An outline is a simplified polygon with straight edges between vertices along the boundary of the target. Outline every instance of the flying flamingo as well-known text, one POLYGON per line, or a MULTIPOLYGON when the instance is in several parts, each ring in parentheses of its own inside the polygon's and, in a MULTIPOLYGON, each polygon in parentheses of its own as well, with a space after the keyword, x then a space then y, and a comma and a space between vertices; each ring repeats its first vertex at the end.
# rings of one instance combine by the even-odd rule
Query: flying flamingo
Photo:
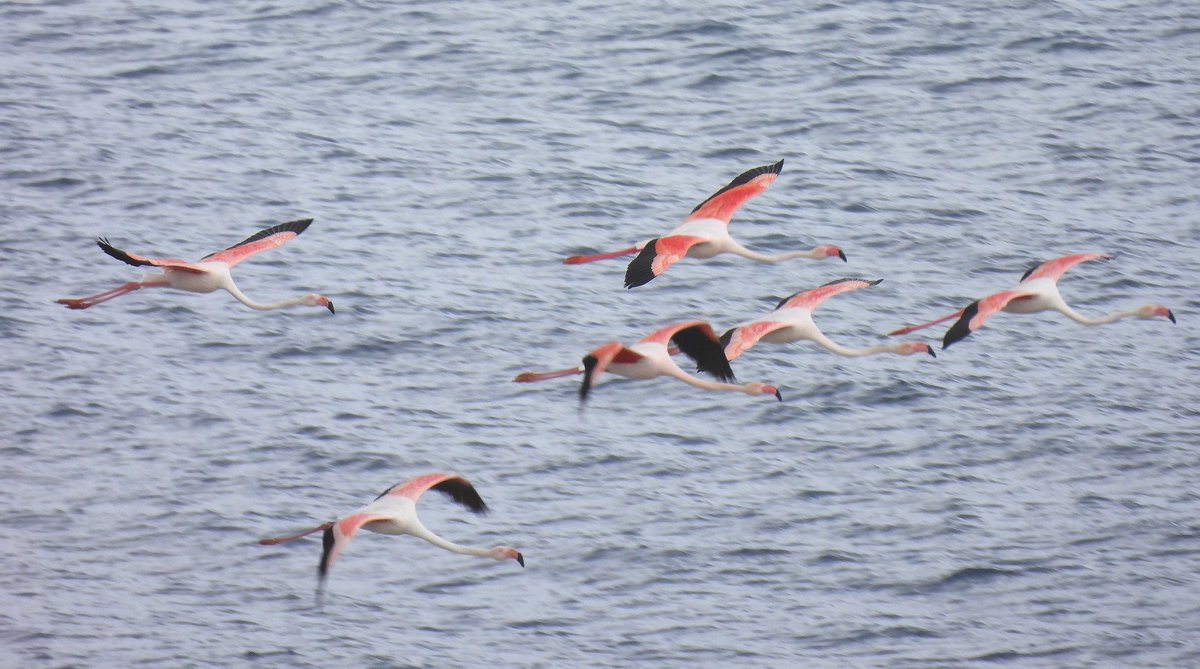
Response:
POLYGON ((632 247, 608 253, 568 257, 563 264, 580 264, 638 253, 629 265, 625 277, 625 288, 632 288, 646 284, 685 256, 706 259, 722 253, 731 253, 761 262, 774 263, 800 257, 819 259, 838 257, 845 261, 846 257, 840 248, 828 245, 816 247, 810 250, 768 255, 757 253, 742 246, 729 235, 728 226, 732 216, 745 202, 764 191, 781 173, 784 160, 745 171, 693 209, 690 215, 678 226, 667 235, 639 243, 632 247))
POLYGON ((993 294, 971 303, 961 310, 930 322, 893 331, 888 335, 898 335, 921 329, 955 318, 959 318, 943 336, 943 349, 967 336, 982 326, 986 320, 1000 311, 1025 314, 1053 310, 1061 313, 1077 323, 1090 326, 1100 325, 1127 318, 1148 319, 1162 317, 1176 323, 1175 315, 1166 306, 1146 305, 1132 310, 1115 312, 1096 318, 1089 318, 1077 312, 1065 303, 1057 288, 1057 282, 1066 271, 1078 264, 1094 260, 1107 260, 1111 257, 1096 252, 1066 256, 1041 263, 1026 271, 1015 288, 993 294))
POLYGON ((294 535, 259 540, 261 545, 272 545, 292 541, 319 531, 323 532, 323 552, 318 566, 319 580, 323 581, 334 562, 359 529, 393 535, 409 534, 452 552, 492 558, 499 561, 514 560, 525 567, 523 555, 513 547, 499 546, 490 549, 472 548, 450 542, 433 533, 422 524, 416 513, 416 503, 423 493, 432 489, 443 493, 476 514, 486 514, 487 507, 473 486, 466 479, 453 474, 435 473, 417 477, 387 489, 371 502, 348 515, 294 535))
POLYGON ((517 376, 513 381, 525 383, 578 374, 584 375, 579 394, 581 403, 586 400, 591 388, 604 370, 629 379, 651 379, 661 376, 670 376, 690 385, 709 390, 742 392, 751 395, 773 395, 782 402, 781 392, 773 386, 762 383, 735 384, 733 374, 719 341, 709 324, 703 321, 689 321, 671 325, 654 332, 628 348, 617 342, 604 344, 584 357, 581 366, 552 372, 538 373, 525 372, 517 376), (692 376, 681 369, 671 358, 674 347, 668 349, 668 343, 672 343, 696 362, 699 371, 714 374, 721 382, 712 382, 692 376))
POLYGON ((823 348, 836 354, 848 357, 858 357, 881 353, 892 353, 905 356, 921 352, 937 357, 928 343, 908 342, 892 345, 880 345, 864 348, 846 348, 832 341, 821 332, 812 319, 813 311, 825 300, 836 295, 877 285, 883 280, 868 281, 862 279, 842 278, 810 290, 799 292, 781 301, 771 313, 761 319, 740 325, 724 333, 721 338, 727 358, 732 361, 760 341, 775 343, 789 343, 805 339, 813 341, 823 348))
POLYGON ((151 259, 131 254, 114 247, 101 237, 96 244, 108 255, 134 266, 150 266, 160 268, 162 272, 147 277, 140 281, 126 283, 116 288, 89 297, 55 300, 71 309, 84 309, 143 288, 163 287, 198 293, 207 293, 220 289, 227 291, 243 304, 254 309, 264 311, 300 305, 325 307, 334 314, 334 306, 329 298, 321 295, 311 294, 266 304, 256 302, 242 293, 234 283, 230 271, 236 264, 258 253, 281 246, 304 231, 313 219, 302 219, 281 224, 265 229, 226 249, 209 255, 195 263, 172 259, 151 259))

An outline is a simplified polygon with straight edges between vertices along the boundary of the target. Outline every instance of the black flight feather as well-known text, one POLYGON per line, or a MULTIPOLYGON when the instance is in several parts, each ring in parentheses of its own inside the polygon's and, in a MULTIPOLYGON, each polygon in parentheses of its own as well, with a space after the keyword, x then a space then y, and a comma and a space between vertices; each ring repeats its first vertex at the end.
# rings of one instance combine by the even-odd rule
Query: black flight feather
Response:
POLYGON ((723 382, 731 382, 735 380, 734 374, 725 355, 723 346, 719 342, 712 339, 705 331, 704 326, 698 325, 677 331, 670 340, 677 345, 684 354, 696 361, 698 371, 711 374, 723 382))
POLYGON ((585 401, 591 389, 593 380, 593 372, 598 363, 598 359, 595 356, 589 355, 584 357, 582 361, 584 366, 583 379, 580 386, 579 395, 581 403, 585 401))
POLYGON ((971 334, 969 324, 972 319, 977 315, 979 307, 979 300, 976 300, 963 309, 961 317, 951 327, 945 334, 943 340, 943 349, 971 334))
POLYGON ((652 267, 653 262, 656 256, 656 239, 647 243, 636 257, 629 263, 625 276, 624 285, 628 289, 644 285, 655 278, 652 267))
POLYGON ((300 219, 279 224, 260 231, 243 240, 240 242, 220 251, 207 255, 204 259, 209 258, 222 252, 255 242, 275 234, 282 232, 294 232, 298 235, 304 232, 313 221, 312 217, 307 219, 300 219))
POLYGON ((99 238, 96 243, 106 254, 118 260, 134 266, 154 266, 151 261, 135 259, 125 252, 114 247, 104 238, 99 238))
POLYGON ((327 573, 329 557, 335 542, 333 527, 336 524, 332 524, 325 529, 323 536, 323 550, 318 569, 320 578, 323 579, 327 573))
POLYGON ((784 161, 782 159, 774 164, 757 167, 746 171, 736 177, 728 184, 708 197, 708 198, 693 208, 692 213, 696 212, 707 203, 725 192, 749 182, 755 178, 764 174, 780 174, 782 170, 784 161))
POLYGON ((468 482, 461 478, 450 478, 431 487, 432 490, 436 490, 447 495, 455 502, 463 506, 474 513, 482 515, 487 513, 488 508, 475 489, 468 482))

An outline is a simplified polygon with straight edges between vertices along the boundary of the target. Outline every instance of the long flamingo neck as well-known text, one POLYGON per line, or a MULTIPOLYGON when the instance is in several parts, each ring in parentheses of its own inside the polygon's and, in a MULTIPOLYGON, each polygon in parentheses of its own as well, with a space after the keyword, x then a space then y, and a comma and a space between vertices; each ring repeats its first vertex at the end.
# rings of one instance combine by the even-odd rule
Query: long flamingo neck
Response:
POLYGON ((452 552, 467 555, 491 557, 491 549, 485 549, 469 547, 457 544, 442 538, 426 528, 417 520, 409 530, 410 534, 427 541, 432 544, 439 547, 452 552))
POLYGON ((750 384, 745 385, 722 382, 712 381, 692 376, 676 366, 672 369, 668 369, 668 374, 686 383, 695 387, 707 390, 741 392, 753 395, 755 393, 750 384))
POLYGON ((823 348, 831 352, 844 357, 862 357, 880 353, 893 352, 899 352, 900 345, 880 345, 863 348, 847 348, 831 340, 818 330, 812 337, 813 341, 823 348))
POLYGON ((1059 307, 1059 311, 1072 320, 1080 324, 1088 326, 1096 326, 1111 323, 1122 319, 1140 317, 1139 310, 1132 310, 1115 312, 1095 318, 1089 318, 1077 312, 1069 306, 1064 303, 1059 307))
POLYGON ((300 305, 304 303, 304 297, 292 298, 270 303, 260 303, 253 300, 240 291, 240 289, 229 279, 223 287, 236 299, 243 304, 253 309, 261 311, 268 311, 300 305))

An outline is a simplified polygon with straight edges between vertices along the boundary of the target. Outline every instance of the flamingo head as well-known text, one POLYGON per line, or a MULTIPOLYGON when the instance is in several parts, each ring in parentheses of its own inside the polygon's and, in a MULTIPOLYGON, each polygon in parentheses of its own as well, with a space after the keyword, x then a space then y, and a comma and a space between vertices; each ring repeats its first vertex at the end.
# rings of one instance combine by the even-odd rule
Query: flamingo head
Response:
POLYGON ((1155 305, 1147 305, 1137 309, 1137 317, 1144 319, 1160 317, 1169 319, 1172 323, 1176 323, 1176 319, 1172 311, 1163 306, 1155 305))
POLYGON ((906 342, 899 345, 896 350, 899 355, 906 356, 918 353, 926 353, 936 359, 936 354, 933 348, 927 344, 922 342, 906 342))
POLYGON ((326 308, 332 313, 336 313, 332 302, 329 297, 315 294, 307 294, 302 299, 302 304, 309 306, 318 306, 326 308))
POLYGON ((779 401, 783 401, 780 391, 774 386, 763 383, 754 382, 746 384, 743 388, 746 393, 752 395, 774 395, 779 401))
POLYGON ((521 567, 525 567, 524 559, 522 554, 514 548, 505 546, 498 546, 490 550, 490 556, 498 561, 511 560, 515 560, 521 567))
POLYGON ((815 254, 818 258, 831 257, 837 257, 846 262, 847 258, 844 252, 839 247, 831 245, 827 245, 823 246, 819 246, 814 249, 815 254))

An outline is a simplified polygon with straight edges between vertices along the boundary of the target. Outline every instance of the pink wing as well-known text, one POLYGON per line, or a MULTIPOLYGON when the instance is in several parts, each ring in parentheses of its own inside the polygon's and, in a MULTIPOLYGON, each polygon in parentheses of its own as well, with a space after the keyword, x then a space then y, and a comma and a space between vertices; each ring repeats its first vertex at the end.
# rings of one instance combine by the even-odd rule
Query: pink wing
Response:
POLYGON ((474 513, 483 514, 487 512, 487 507, 474 487, 465 479, 455 474, 439 473, 434 473, 417 477, 403 483, 395 485, 381 493, 376 499, 388 496, 399 496, 408 498, 415 504, 422 495, 429 490, 436 490, 445 494, 474 513))
POLYGON ((97 244, 106 254, 125 263, 135 266, 151 266, 201 274, 207 271, 185 261, 176 259, 153 259, 135 255, 113 247, 105 238, 99 238, 97 244))
POLYGON ((718 219, 728 224, 733 214, 747 201, 763 192, 781 173, 784 161, 780 160, 776 164, 757 167, 742 173, 703 202, 695 207, 685 220, 710 219, 718 219))
POLYGON ((641 354, 626 348, 618 342, 610 342, 599 347, 583 358, 584 376, 580 389, 580 401, 582 402, 586 400, 595 379, 599 377, 612 362, 627 363, 634 363, 643 358, 641 354))
POLYGON ((701 237, 674 235, 651 240, 630 263, 627 269, 625 279, 625 288, 631 288, 643 285, 665 272, 673 264, 686 256, 689 249, 695 245, 709 240, 701 237))
POLYGON ((943 349, 954 343, 964 338, 981 327, 987 319, 1004 309, 1012 300, 1037 294, 1028 291, 1016 290, 1005 290, 973 302, 962 310, 962 314, 958 321, 947 331, 943 339, 943 349))
POLYGON ((816 288, 805 291, 799 292, 783 300, 776 306, 776 310, 787 308, 805 308, 811 311, 824 301, 836 295, 861 289, 876 285, 883 279, 872 281, 862 279, 842 278, 828 283, 816 288))
POLYGON ((319 576, 322 581, 337 558, 359 529, 367 523, 377 520, 387 520, 390 516, 383 515, 359 513, 338 520, 324 530, 323 539, 323 551, 319 565, 319 576))
POLYGON ((1098 253, 1087 253, 1067 256, 1045 262, 1026 272, 1022 277, 1020 282, 1043 278, 1049 278, 1054 281, 1060 279, 1063 274, 1071 268, 1081 263, 1094 260, 1108 260, 1110 256, 1098 253))
POLYGON ((287 222, 263 230, 258 232, 239 243, 224 250, 211 254, 203 258, 202 262, 224 262, 231 267, 251 256, 267 250, 279 247, 300 234, 310 225, 313 219, 309 218, 287 222))
POLYGON ((757 321, 728 331, 720 338, 725 346, 724 351, 726 358, 731 362, 747 350, 754 346, 762 337, 774 331, 787 327, 787 323, 768 321, 757 321))

